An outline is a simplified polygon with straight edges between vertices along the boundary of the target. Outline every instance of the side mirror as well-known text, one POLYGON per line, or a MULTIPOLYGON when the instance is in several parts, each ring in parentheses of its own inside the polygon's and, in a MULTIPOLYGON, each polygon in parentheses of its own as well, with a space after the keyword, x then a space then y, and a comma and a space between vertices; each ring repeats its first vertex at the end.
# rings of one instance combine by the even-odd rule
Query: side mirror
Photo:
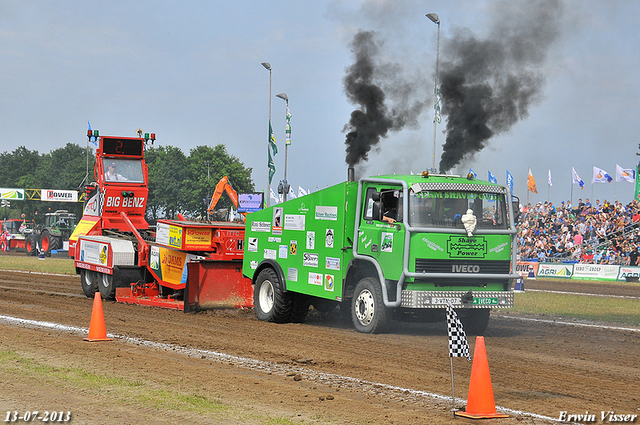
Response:
MULTIPOLYGON (((383 217, 382 215, 381 202, 379 201, 374 201, 372 211, 372 217, 373 219, 378 221, 382 221, 383 217)), ((375 200, 375 195, 374 198, 375 200)))
POLYGON ((515 196, 512 196, 512 207, 514 214, 514 224, 517 224, 519 220, 520 214, 519 206, 520 204, 519 198, 515 196))
POLYGON ((373 191, 372 196, 373 201, 378 202, 381 200, 381 193, 379 192, 374 192, 373 191))

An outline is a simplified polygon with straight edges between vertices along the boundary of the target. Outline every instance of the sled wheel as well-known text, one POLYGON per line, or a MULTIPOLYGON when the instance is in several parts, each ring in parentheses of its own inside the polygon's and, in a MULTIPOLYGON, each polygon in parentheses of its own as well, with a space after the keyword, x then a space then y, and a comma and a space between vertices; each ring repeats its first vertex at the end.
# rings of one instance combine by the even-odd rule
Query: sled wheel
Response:
POLYGON ((102 299, 105 300, 115 300, 115 286, 113 282, 113 276, 109 274, 102 273, 98 273, 98 284, 102 299))
POLYGON ((94 271, 82 269, 80 274, 81 276, 81 280, 82 288, 84 293, 87 298, 93 298, 95 294, 98 289, 98 273, 94 271))

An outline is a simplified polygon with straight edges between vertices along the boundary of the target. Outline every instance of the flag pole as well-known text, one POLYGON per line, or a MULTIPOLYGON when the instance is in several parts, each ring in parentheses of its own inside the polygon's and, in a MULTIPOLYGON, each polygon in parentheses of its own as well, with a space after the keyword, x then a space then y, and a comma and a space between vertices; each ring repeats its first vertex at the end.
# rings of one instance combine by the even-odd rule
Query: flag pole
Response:
POLYGON ((450 356, 450 366, 451 374, 452 394, 452 407, 451 412, 452 410, 454 416, 455 418, 455 413, 457 410, 455 404, 454 385, 453 363, 452 361, 453 357, 450 356))
POLYGON ((574 184, 573 179, 573 169, 572 171, 571 178, 571 182, 570 199, 571 205, 573 205, 573 188, 574 184))

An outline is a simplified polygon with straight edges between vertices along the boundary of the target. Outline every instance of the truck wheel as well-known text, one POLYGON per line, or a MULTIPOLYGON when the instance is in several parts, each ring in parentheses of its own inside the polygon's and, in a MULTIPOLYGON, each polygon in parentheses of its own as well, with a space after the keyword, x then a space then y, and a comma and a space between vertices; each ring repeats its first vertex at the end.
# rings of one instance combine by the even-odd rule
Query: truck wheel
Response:
POLYGON ((49 252, 53 250, 57 250, 62 248, 62 241, 61 237, 51 236, 49 238, 50 243, 49 246, 49 252))
POLYGON ((266 268, 260 272, 257 278, 254 290, 254 309, 259 320, 281 323, 285 323, 289 321, 293 305, 293 296, 289 293, 285 294, 282 289, 282 285, 277 275, 274 270, 270 268, 266 268))
POLYGON ((25 240, 25 251, 27 256, 35 256, 36 254, 36 244, 33 237, 31 236, 27 236, 25 240))
POLYGON ((486 330, 488 326, 490 315, 490 309, 486 308, 480 309, 471 309, 467 310, 461 315, 460 319, 463 325, 465 332, 469 335, 483 335, 486 330))
POLYGON ((98 282, 99 290, 101 294, 101 298, 104 300, 115 300, 115 286, 113 282, 113 276, 109 274, 102 273, 98 273, 98 278, 99 276, 98 282))
POLYGON ((294 323, 304 323, 308 315, 311 302, 310 296, 305 295, 296 293, 293 297, 292 310, 291 309, 290 321, 294 323))
POLYGON ((364 333, 376 333, 384 331, 388 326, 390 318, 390 314, 389 310, 384 304, 380 286, 377 280, 373 278, 363 278, 356 286, 351 304, 351 313, 353 323, 357 331, 364 333))
POLYGON ((40 247, 43 252, 44 250, 45 256, 49 257, 51 254, 51 236, 48 230, 43 230, 41 234, 40 243, 40 247))
POLYGON ((87 298, 93 298, 95 294, 98 289, 98 273, 94 271, 82 269, 80 274, 81 276, 81 280, 82 288, 84 293, 87 298))
POLYGON ((335 301, 321 298, 316 298, 312 301, 312 305, 314 309, 322 313, 330 313, 335 310, 339 303, 335 301))

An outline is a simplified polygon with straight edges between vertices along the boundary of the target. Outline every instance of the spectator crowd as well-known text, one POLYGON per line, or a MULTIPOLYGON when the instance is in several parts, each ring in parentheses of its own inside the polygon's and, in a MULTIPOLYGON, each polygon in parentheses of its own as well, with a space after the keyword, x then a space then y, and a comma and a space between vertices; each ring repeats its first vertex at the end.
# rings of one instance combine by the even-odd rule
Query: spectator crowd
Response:
POLYGON ((575 206, 568 201, 556 206, 551 202, 521 205, 518 226, 518 261, 561 262, 571 262, 636 266, 639 265, 640 227, 640 203, 634 199, 629 205, 624 205, 618 201, 612 203, 605 200, 602 204, 598 199, 593 205, 587 197, 584 202, 580 198, 575 206))

